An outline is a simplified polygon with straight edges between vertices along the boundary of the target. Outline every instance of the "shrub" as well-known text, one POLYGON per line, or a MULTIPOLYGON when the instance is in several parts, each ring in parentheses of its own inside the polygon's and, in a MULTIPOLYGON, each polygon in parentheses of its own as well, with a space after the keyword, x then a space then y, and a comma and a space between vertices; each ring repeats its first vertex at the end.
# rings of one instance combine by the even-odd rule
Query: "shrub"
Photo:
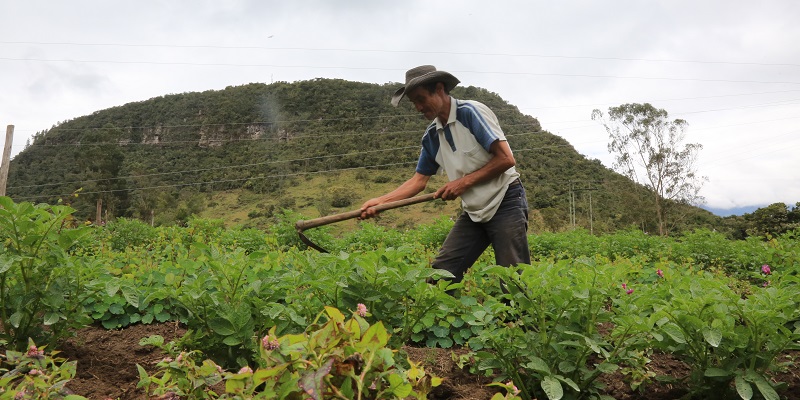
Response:
POLYGON ((64 229, 67 220, 74 210, 65 206, 34 205, 24 202, 16 205, 9 197, 0 197, 0 318, 3 330, 0 334, 0 339, 6 339, 14 348, 21 348, 29 338, 39 339, 49 339, 51 344, 69 333, 68 328, 81 327, 90 322, 81 301, 87 296, 82 260, 70 257, 67 251, 84 235, 88 233, 88 228, 64 229), (48 330, 42 329, 42 325, 49 326, 48 330))
POLYGON ((142 221, 135 219, 120 218, 109 223, 107 227, 110 237, 110 243, 113 250, 122 251, 129 247, 139 247, 152 244, 157 237, 156 229, 147 224, 142 221))

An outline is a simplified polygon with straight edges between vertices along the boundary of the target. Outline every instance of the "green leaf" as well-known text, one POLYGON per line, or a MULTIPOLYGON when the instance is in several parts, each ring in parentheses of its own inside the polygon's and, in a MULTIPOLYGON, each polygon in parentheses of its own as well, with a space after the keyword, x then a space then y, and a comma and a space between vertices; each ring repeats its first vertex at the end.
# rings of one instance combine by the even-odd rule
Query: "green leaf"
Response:
POLYGON ((139 306, 139 296, 138 292, 135 287, 127 285, 121 287, 123 296, 130 305, 136 308, 140 307, 139 306))
POLYGON ((737 375, 734 380, 735 385, 737 392, 742 399, 746 400, 750 400, 753 395, 753 390, 751 385, 745 379, 738 375, 737 375))
POLYGON ((580 388, 572 379, 560 376, 561 375, 556 375, 555 377, 560 381, 566 384, 572 388, 575 392, 580 392, 580 388))
POLYGON ((165 322, 169 320, 171 316, 170 313, 166 312, 160 312, 155 315, 155 319, 159 322, 165 322))
POLYGON ((122 305, 115 303, 113 303, 109 305, 108 310, 110 313, 115 315, 119 315, 124 313, 124 309, 122 305))
POLYGON ((10 316, 8 320, 9 323, 15 328, 19 328, 20 325, 23 317, 23 314, 19 312, 16 312, 10 316))
POLYGON ((550 376, 545 376, 541 383, 541 387, 547 396, 549 400, 560 400, 563 396, 563 389, 560 382, 556 379, 550 376))
POLYGON ((567 374, 572 372, 576 370, 577 369, 576 365, 572 362, 568 361, 563 361, 558 364, 558 370, 563 373, 567 374))
POLYGON ((683 332, 678 325, 672 323, 662 326, 662 330, 676 342, 680 344, 685 344, 686 340, 685 336, 683 332))
POLYGON ((589 297, 589 290, 587 289, 582 289, 580 290, 574 290, 572 294, 574 298, 584 299, 588 299, 589 297))
POLYGON ((228 346, 234 346, 238 345, 242 343, 240 339, 234 336, 227 336, 223 341, 224 344, 228 346))
POLYGON ((440 348, 449 348, 453 346, 453 341, 450 337, 447 337, 443 338, 437 338, 436 340, 440 348))
POLYGON ((115 278, 106 282, 105 288, 106 292, 109 297, 113 297, 117 292, 120 288, 120 284, 119 279, 115 278))
POLYGON ((386 346, 388 339, 388 334, 382 322, 379 322, 371 326, 364 334, 360 343, 367 348, 373 350, 386 346))
POLYGON ((137 387, 138 388, 145 386, 149 386, 151 380, 148 374, 144 368, 140 365, 137 362, 136 366, 139 374, 139 381, 137 387))
POLYGON ((337 309, 333 307, 327 306, 326 305, 325 310, 325 311, 328 315, 330 319, 338 323, 343 323, 345 318, 343 314, 337 309))
POLYGON ((408 397, 412 393, 413 389, 412 384, 405 382, 395 387, 394 387, 392 391, 395 396, 400 399, 404 399, 408 397))
POLYGON ((61 314, 57 312, 52 312, 52 311, 45 314, 43 323, 46 327, 47 326, 54 324, 58 322, 61 316, 61 314))
POLYGON ((478 369, 482 371, 493 369, 503 369, 503 364, 498 359, 492 358, 481 359, 478 363, 478 369))
POLYGON ((119 324, 119 319, 116 317, 106 320, 102 321, 102 324, 104 328, 109 329, 115 329, 119 327, 120 323, 119 324))
POLYGON ((436 325, 438 326, 434 326, 430 329, 433 331, 434 335, 440 338, 443 338, 448 336, 450 332, 449 328, 447 327, 440 326, 436 325))
POLYGON ((722 333, 718 330, 711 328, 705 328, 702 333, 705 340, 713 347, 717 347, 720 345, 722 338, 722 333))
POLYGON ((733 374, 729 371, 723 369, 710 367, 712 368, 705 369, 704 376, 709 377, 727 377, 733 374))
POLYGON ((612 373, 618 370, 619 368, 620 367, 616 364, 608 362, 604 362, 596 365, 597 370, 601 371, 603 373, 612 373))
POLYGON ((141 346, 152 345, 158 347, 162 346, 164 343, 164 337, 160 335, 152 335, 145 338, 140 339, 139 344, 141 346))
POLYGON ((544 360, 538 357, 531 356, 529 362, 525 366, 525 367, 534 371, 540 372, 546 374, 550 374, 550 370, 548 366, 544 360))
POLYGON ((753 380, 756 386, 761 394, 765 400, 780 400, 779 396, 770 383, 761 375, 757 374, 753 380))
POLYGON ((0 274, 7 272, 13 266, 14 262, 14 261, 18 259, 18 257, 11 256, 7 254, 0 254, 0 274))
POLYGON ((231 322, 225 319, 216 317, 210 320, 208 324, 211 329, 217 334, 223 336, 227 336, 231 335, 235 333, 235 328, 231 322))

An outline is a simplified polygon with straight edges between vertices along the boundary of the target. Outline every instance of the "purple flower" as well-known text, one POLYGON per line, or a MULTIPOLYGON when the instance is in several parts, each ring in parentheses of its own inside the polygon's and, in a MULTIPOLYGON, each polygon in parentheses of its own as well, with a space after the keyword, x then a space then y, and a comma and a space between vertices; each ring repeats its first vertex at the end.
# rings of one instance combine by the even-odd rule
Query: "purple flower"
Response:
POLYGON ((362 303, 358 303, 357 305, 357 309, 356 313, 360 316, 362 317, 366 317, 367 313, 367 307, 362 303))
POLYGON ((510 381, 505 384, 511 389, 511 394, 515 396, 519 394, 520 392, 520 391, 513 383, 513 381, 510 381))
POLYGON ((244 366, 246 367, 242 367, 239 371, 238 374, 251 373, 253 373, 253 370, 248 366, 244 366))
POLYGON ((28 350, 26 354, 27 357, 34 358, 43 358, 44 354, 44 351, 39 349, 34 345, 31 345, 28 350))
POLYGON ((622 283, 621 287, 624 289, 627 289, 627 285, 626 283, 622 283))
POLYGON ((770 275, 771 273, 771 269, 769 265, 765 264, 761 266, 761 272, 766 275, 770 275))
POLYGON ((660 269, 659 268, 656 272, 657 275, 661 278, 665 277, 664 276, 664 274, 662 270, 660 269))
POLYGON ((630 295, 631 294, 635 291, 634 290, 632 287, 630 290, 629 288, 626 292, 626 294, 630 295))
POLYGON ((764 287, 768 287, 771 283, 771 281, 765 281, 762 286, 764 287))
POLYGON ((271 336, 267 335, 262 338, 261 342, 262 346, 265 350, 274 350, 280 347, 280 345, 277 339, 274 339, 270 340, 270 337, 271 336))
POLYGON ((32 369, 27 373, 32 376, 43 375, 43 372, 40 370, 36 369, 32 369))

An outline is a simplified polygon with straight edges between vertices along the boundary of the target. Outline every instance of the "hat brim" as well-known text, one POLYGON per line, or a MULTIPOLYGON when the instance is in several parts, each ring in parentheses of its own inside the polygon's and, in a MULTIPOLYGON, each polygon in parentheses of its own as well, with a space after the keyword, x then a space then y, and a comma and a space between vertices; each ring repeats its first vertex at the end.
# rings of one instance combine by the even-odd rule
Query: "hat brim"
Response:
POLYGON ((460 82, 455 76, 445 71, 434 71, 432 72, 410 80, 407 84, 396 91, 392 97, 391 102, 393 106, 397 107, 405 94, 424 84, 431 82, 442 82, 448 92, 458 85, 460 82))

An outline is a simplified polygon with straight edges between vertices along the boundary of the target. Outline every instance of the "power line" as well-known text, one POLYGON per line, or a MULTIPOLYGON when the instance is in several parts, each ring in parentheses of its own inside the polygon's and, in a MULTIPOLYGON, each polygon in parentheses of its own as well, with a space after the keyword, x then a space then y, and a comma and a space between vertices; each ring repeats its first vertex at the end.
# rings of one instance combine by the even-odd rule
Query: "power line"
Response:
POLYGON ((292 47, 260 46, 237 46, 203 45, 159 44, 111 43, 50 42, 25 41, 0 41, 0 44, 45 45, 97 47, 121 47, 211 49, 258 50, 330 52, 349 52, 372 53, 405 54, 423 54, 471 56, 538 58, 623 61, 638 61, 668 63, 719 64, 728 65, 784 66, 798 67, 800 64, 794 63, 772 63, 744 61, 744 62, 712 60, 651 59, 647 58, 612 57, 592 56, 519 53, 458 52, 454 51, 425 50, 398 50, 376 49, 334 48, 292 47))
MULTIPOLYGON (((674 101, 696 100, 731 97, 748 96, 752 96, 768 94, 791 93, 800 91, 800 89, 796 89, 792 90, 772 91, 750 93, 728 94, 720 95, 674 98, 650 100, 647 102, 652 103, 674 101)), ((618 101, 616 102, 608 102, 588 104, 563 105, 538 107, 520 107, 519 110, 532 110, 547 109, 566 108, 589 107, 594 107, 603 106, 607 104, 617 104, 626 103, 623 101, 618 101)))
MULTIPOLYGON (((71 132, 104 131, 148 130, 158 129, 220 127, 243 125, 268 125, 276 122, 258 121, 250 123, 189 124, 128 127, 71 128, 64 128, 56 127, 46 132, 71 132)), ((32 144, 26 145, 32 147, 63 147, 113 145, 125 146, 140 145, 148 145, 197 144, 202 139, 193 140, 146 142, 138 142, 134 143, 121 141, 105 142, 48 143, 32 144)), ((414 130, 384 131, 374 131, 370 132, 356 131, 336 133, 337 137, 350 136, 379 135, 410 134, 408 133, 420 134, 424 129, 412 129, 414 130)), ((279 141, 287 139, 279 136, 262 137, 253 138, 208 139, 204 141, 217 144, 226 143, 275 140, 279 141)), ((310 134, 304 133, 291 139, 314 139, 330 137, 332 133, 316 134, 310 134)), ((529 122, 514 124, 502 124, 505 128, 532 125, 529 122)), ((325 119, 318 119, 313 122, 329 121, 325 119)), ((348 119, 360 119, 364 117, 352 117, 348 119)), ((349 118, 342 118, 330 120, 345 120, 349 118)), ((296 122, 294 121, 282 121, 286 122, 296 122)))
MULTIPOLYGON (((282 123, 340 121, 351 121, 371 117, 355 117, 331 118, 297 120, 256 121, 247 123, 233 122, 207 124, 188 124, 144 126, 107 127, 85 128, 63 128, 57 127, 47 131, 80 131, 109 130, 158 129, 188 128, 219 127, 253 125, 268 125, 282 123)), ((105 142, 76 143, 32 144, 27 146, 46 146, 50 147, 67 146, 82 146, 115 145, 125 146, 134 145, 196 144, 199 140, 190 140, 186 141, 160 141, 156 143, 141 142, 137 143, 105 142)), ((780 105, 792 105, 800 99, 791 99, 774 102, 705 110, 678 112, 674 115, 681 115, 727 111, 748 108, 766 107, 780 105)), ((256 138, 216 139, 208 139, 207 142, 218 143, 226 143, 248 141, 275 140, 283 140, 279 137, 260 137, 256 138)), ((350 136, 370 134, 377 134, 386 135, 408 133, 418 133, 419 129, 409 130, 383 132, 358 132, 340 133, 339 136, 350 136)), ((305 134, 297 137, 301 139, 326 137, 328 134, 311 135, 305 134)), ((504 127, 512 127, 529 125, 529 122, 515 124, 503 124, 504 127)), ((584 120, 574 120, 570 121, 562 121, 548 122, 554 124, 576 122, 584 122, 584 120)), ((516 111, 511 109, 502 109, 495 113, 500 114, 504 112, 511 112, 516 111)), ((396 116, 386 115, 380 115, 375 118, 391 118, 396 116)), ((405 114, 396 117, 409 117, 413 114, 405 114)))
POLYGON ((238 168, 242 168, 282 163, 288 163, 347 156, 358 155, 380 152, 409 149, 414 148, 418 150, 419 146, 408 146, 404 147, 400 147, 351 153, 345 153, 321 156, 308 157, 286 160, 279 160, 256 163, 235 165, 201 169, 177 171, 158 173, 135 175, 97 179, 93 180, 85 180, 66 182, 62 182, 37 185, 15 186, 9 187, 9 189, 34 188, 49 186, 56 186, 73 184, 78 183, 85 183, 131 179, 135 179, 147 177, 181 174, 185 174, 220 170, 238 168))
MULTIPOLYGON (((98 127, 90 128, 69 128, 55 127, 60 131, 110 130, 142 129, 169 128, 202 127, 215 127, 224 126, 247 125, 311 122, 320 122, 319 118, 315 119, 280 120, 268 121, 240 122, 213 123, 207 124, 182 124, 151 126, 98 127)), ((647 101, 651 103, 673 101, 696 100, 716 98, 747 96, 798 92, 800 89, 789 90, 758 92, 729 94, 706 96, 660 99, 647 101)), ((603 106, 607 104, 625 103, 617 101, 618 102, 609 102, 586 104, 562 105, 537 107, 496 108, 492 110, 498 115, 526 110, 536 110, 562 108, 591 107, 603 106)), ((419 118, 419 114, 412 114, 380 115, 372 115, 351 117, 333 118, 323 118, 322 121, 350 121, 362 119, 419 118)), ((36 130, 17 129, 17 132, 40 132, 36 130)), ((576 121, 557 121, 549 123, 578 122, 576 121)), ((508 126, 506 123, 502 126, 508 126)), ((67 123, 72 121, 64 121, 67 123)))
MULTIPOLYGON (((134 175, 87 180, 72 181, 34 185, 12 186, 8 189, 39 188, 75 184, 80 184, 120 180, 137 179, 147 177, 194 173, 239 168, 244 168, 271 164, 299 162, 320 159, 359 155, 381 152, 414 149, 418 149, 420 146, 406 146, 386 149, 373 150, 351 153, 344 153, 329 155, 308 157, 285 160, 278 160, 256 163, 234 165, 190 170, 175 171, 158 173, 134 175)), ((531 148, 515 149, 514 152, 520 152, 551 149, 569 147, 573 146, 570 144, 544 146, 531 148)), ((528 132, 519 134, 507 135, 507 137, 514 137, 538 132, 528 132)))
MULTIPOLYGON (((265 162, 234 165, 218 167, 198 169, 134 175, 87 180, 72 181, 34 185, 14 186, 9 187, 9 189, 38 188, 75 184, 79 184, 143 178, 148 177, 204 172, 238 168, 244 168, 271 164, 299 162, 320 159, 359 155, 381 152, 390 151, 414 149, 418 149, 419 145, 393 148, 350 153, 344 153, 321 156, 308 157, 286 160, 278 160, 265 162)), ((517 149, 513 152, 520 152, 568 147, 572 147, 571 144, 544 146, 532 148, 517 149)), ((513 135, 507 135, 507 137, 511 137, 528 134, 528 133, 513 135)))
MULTIPOLYGON (((143 61, 95 60, 64 59, 24 58, 0 57, 0 60, 9 61, 63 62, 78 63, 97 63, 143 65, 169 65, 213 67, 247 67, 270 68, 285 68, 294 69, 303 68, 307 69, 342 70, 396 71, 400 71, 402 69, 392 68, 366 67, 336 66, 294 65, 265 64, 217 63, 177 62, 143 61)), ((484 74, 530 76, 549 76, 579 78, 597 78, 651 80, 684 81, 701 82, 744 83, 775 84, 785 84, 800 85, 800 82, 790 81, 770 81, 748 80, 718 79, 659 77, 604 75, 582 74, 548 73, 522 72, 490 71, 453 70, 454 73, 484 74)))
MULTIPOLYGON (((222 183, 237 182, 252 180, 256 180, 272 178, 281 178, 304 175, 362 169, 376 168, 392 166, 406 165, 416 163, 416 161, 411 162, 403 162, 344 168, 305 172, 301 172, 282 174, 276 174, 272 175, 222 180, 205 181, 168 185, 161 185, 138 188, 133 188, 115 189, 87 192, 81 192, 81 194, 96 194, 122 192, 126 192, 138 190, 146 190, 172 188, 222 183)), ((48 195, 42 195, 15 197, 15 200, 56 197, 65 197, 74 195, 76 193, 66 193, 68 194, 48 195)))

